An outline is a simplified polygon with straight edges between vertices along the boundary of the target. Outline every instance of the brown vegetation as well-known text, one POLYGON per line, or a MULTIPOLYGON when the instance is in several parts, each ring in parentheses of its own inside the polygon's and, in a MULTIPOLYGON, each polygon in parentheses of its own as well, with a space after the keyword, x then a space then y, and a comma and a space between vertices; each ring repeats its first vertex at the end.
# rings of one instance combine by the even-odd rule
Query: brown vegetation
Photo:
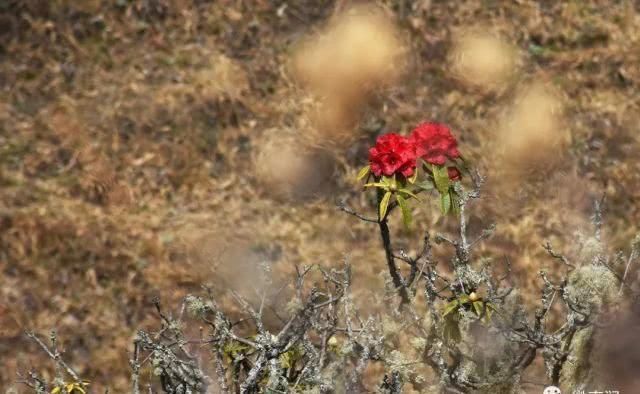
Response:
MULTIPOLYGON (((129 389, 127 355, 136 328, 157 326, 152 300, 159 295, 165 305, 178 305, 181 298, 204 283, 226 287, 229 277, 251 273, 250 261, 268 259, 282 275, 293 272, 292 262, 339 265, 346 255, 356 271, 355 295, 364 295, 383 286, 384 259, 376 232, 336 211, 335 200, 346 196, 361 212, 375 205, 356 189, 355 172, 366 160, 366 148, 379 132, 401 130, 426 118, 449 123, 474 162, 486 171, 489 196, 469 223, 471 232, 493 221, 498 223, 495 237, 481 248, 510 257, 524 290, 538 295, 533 274, 545 267, 552 273, 558 266, 540 246, 545 238, 557 245, 563 234, 583 230, 593 198, 606 194, 607 237, 612 248, 622 248, 638 229, 640 189, 638 119, 640 72, 640 10, 629 1, 602 6, 601 2, 494 2, 378 1, 390 26, 407 38, 407 63, 401 78, 393 74, 392 85, 381 83, 356 101, 357 115, 343 112, 342 94, 323 104, 320 122, 312 115, 318 99, 296 82, 289 67, 293 49, 346 8, 343 1, 307 0, 293 2, 138 0, 112 2, 11 0, 0 3, 0 150, 0 370, 0 387, 10 387, 18 372, 42 361, 38 348, 22 335, 25 327, 42 333, 56 327, 68 360, 98 389, 108 386, 116 393, 129 389), (467 83, 449 66, 457 32, 470 26, 489 26, 489 34, 512 48, 520 68, 497 90, 467 83), (270 153, 271 144, 337 125, 353 131, 352 137, 332 144, 306 142, 304 150, 285 149, 291 156, 270 153), (544 105, 548 96, 526 89, 531 83, 551 85, 563 107, 561 121, 549 120, 544 105), (530 168, 528 154, 537 155, 549 140, 540 135, 563 139, 549 166, 530 168), (513 168, 495 162, 495 154, 516 143, 518 178, 501 176, 513 168), (306 165, 324 162, 320 177, 306 165)), ((415 209, 416 222, 446 230, 453 223, 437 214, 437 207, 421 206, 415 209)), ((418 232, 404 232, 398 246, 420 239, 418 232)), ((376 62, 395 58, 395 53, 376 52, 376 62)), ((374 79, 383 77, 377 63, 371 65, 374 79)), ((483 41, 495 53, 501 52, 483 41)))

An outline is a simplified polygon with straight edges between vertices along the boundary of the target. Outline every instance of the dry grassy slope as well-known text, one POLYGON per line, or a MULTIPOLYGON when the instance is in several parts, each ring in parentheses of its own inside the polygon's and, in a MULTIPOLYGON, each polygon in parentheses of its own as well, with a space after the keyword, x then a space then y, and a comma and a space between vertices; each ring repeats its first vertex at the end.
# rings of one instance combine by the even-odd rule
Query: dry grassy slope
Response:
MULTIPOLYGON (((564 175, 529 176, 502 186, 478 210, 471 223, 475 229, 495 218, 499 225, 497 236, 484 250, 510 256, 526 284, 540 267, 557 268, 540 253, 539 242, 544 238, 561 239, 584 221, 591 192, 608 194, 608 234, 617 248, 635 231, 638 212, 637 116, 640 78, 639 11, 629 2, 532 2, 384 1, 411 40, 413 66, 402 84, 376 98, 361 120, 368 133, 361 143, 340 149, 333 192, 312 201, 289 201, 274 197, 256 178, 251 162, 256 150, 276 127, 296 127, 297 93, 285 68, 291 45, 335 11, 333 1, 270 2, 266 1, 230 1, 126 0, 121 2, 7 1, 0 4, 0 178, 0 355, 0 386, 5 387, 15 379, 15 371, 40 362, 39 352, 20 335, 22 326, 43 332, 54 326, 60 331, 69 359, 98 387, 108 384, 116 392, 124 392, 127 379, 126 350, 136 327, 156 324, 149 303, 158 294, 168 306, 203 282, 212 282, 221 288, 253 273, 250 264, 237 271, 228 267, 238 262, 273 259, 282 272, 290 271, 292 262, 337 264, 347 255, 360 275, 359 292, 382 285, 377 275, 383 267, 374 231, 339 214, 331 204, 336 195, 349 197, 352 205, 364 210, 371 207, 350 178, 365 159, 363 148, 379 129, 367 125, 386 124, 384 130, 406 128, 425 117, 450 123, 474 158, 491 176, 494 163, 486 155, 491 143, 484 138, 512 96, 513 89, 490 93, 465 86, 451 76, 445 60, 454 30, 469 26, 489 26, 516 45, 522 56, 520 80, 539 79, 552 82, 564 92, 571 146, 560 167, 564 175)), ((449 224, 428 207, 416 209, 423 223, 445 229, 449 224)), ((419 233, 402 233, 401 246, 419 238, 419 233)))

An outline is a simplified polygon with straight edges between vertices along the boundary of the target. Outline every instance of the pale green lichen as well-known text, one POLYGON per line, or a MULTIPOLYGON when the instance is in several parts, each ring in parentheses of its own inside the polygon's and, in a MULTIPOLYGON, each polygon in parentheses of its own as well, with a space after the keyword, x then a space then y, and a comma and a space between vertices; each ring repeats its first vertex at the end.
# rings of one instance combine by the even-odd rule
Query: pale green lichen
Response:
POLYGON ((294 314, 302 310, 303 306, 299 299, 295 298, 293 298, 285 305, 285 309, 287 313, 294 314))
POLYGON ((410 341, 411 346, 418 351, 421 352, 425 349, 427 345, 427 341, 426 338, 420 337, 412 337, 410 341))
POLYGON ((401 331, 402 325, 398 323, 398 321, 390 317, 382 317, 382 329, 383 333, 387 339, 396 338, 401 331))
POLYGON ((187 310, 191 315, 195 317, 199 317, 205 314, 207 310, 207 306, 203 300, 199 297, 191 295, 188 295, 185 299, 187 310))
MULTIPOLYGON (((594 249, 582 256, 594 262, 580 266, 573 271, 568 277, 567 285, 565 289, 566 299, 580 312, 577 317, 587 316, 592 320, 604 306, 616 303, 620 296, 618 291, 619 281, 609 268, 598 262, 595 253, 600 253, 596 243, 592 241, 590 246, 594 249)), ((579 390, 589 386, 593 379, 595 374, 593 365, 597 362, 594 355, 594 326, 587 326, 578 329, 571 339, 568 358, 561 371, 560 381, 563 386, 575 390, 579 390)))
POLYGON ((408 359, 404 354, 397 350, 392 350, 388 355, 387 359, 387 363, 390 367, 391 371, 400 373, 403 380, 408 380, 409 376, 414 373, 412 366, 416 364, 414 361, 408 359))
POLYGON ((351 354, 355 351, 351 342, 346 342, 343 347, 342 346, 339 350, 339 353, 344 356, 346 356, 351 354))
POLYGON ((589 312, 597 312, 603 305, 612 303, 618 299, 618 289, 619 281, 609 268, 601 264, 590 264, 581 266, 572 271, 568 278, 566 289, 565 288, 566 295, 572 304, 587 308, 589 312))
POLYGON ((580 252, 578 258, 582 265, 590 264, 596 260, 601 256, 603 256, 605 251, 602 242, 596 238, 591 236, 592 237, 579 236, 579 242, 581 246, 580 252))
POLYGON ((580 390, 592 386, 592 380, 594 376, 592 369, 594 342, 594 332, 593 327, 587 327, 580 330, 573 336, 569 352, 569 356, 562 369, 560 379, 560 383, 562 387, 570 388, 573 390, 580 390))

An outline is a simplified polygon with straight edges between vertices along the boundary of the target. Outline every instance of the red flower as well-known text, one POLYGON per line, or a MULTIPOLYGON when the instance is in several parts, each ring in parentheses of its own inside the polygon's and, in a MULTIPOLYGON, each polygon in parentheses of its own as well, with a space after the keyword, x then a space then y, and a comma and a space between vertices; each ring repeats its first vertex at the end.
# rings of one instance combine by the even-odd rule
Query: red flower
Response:
POLYGON ((369 159, 371 171, 376 177, 382 174, 386 176, 391 176, 395 174, 400 174, 407 177, 412 175, 416 166, 416 160, 415 147, 407 138, 394 133, 388 133, 377 138, 376 145, 369 150, 369 159))
POLYGON ((448 170, 448 175, 449 179, 453 181, 457 181, 460 180, 462 175, 461 174, 459 170, 455 167, 448 167, 447 172, 448 170))
POLYGON ((455 159, 461 156, 457 146, 457 142, 450 130, 446 125, 437 123, 422 123, 413 130, 410 138, 411 142, 416 146, 416 155, 423 158, 428 163, 438 165, 444 165, 447 159, 455 159))

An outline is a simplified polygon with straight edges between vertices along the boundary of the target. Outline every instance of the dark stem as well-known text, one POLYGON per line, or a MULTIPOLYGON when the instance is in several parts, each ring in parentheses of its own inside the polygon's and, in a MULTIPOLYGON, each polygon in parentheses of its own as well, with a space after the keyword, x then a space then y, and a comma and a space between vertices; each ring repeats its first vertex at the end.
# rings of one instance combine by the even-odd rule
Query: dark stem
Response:
MULTIPOLYGON (((400 308, 409 303, 410 301, 409 295, 401 277, 397 266, 395 260, 392 249, 389 229, 386 216, 379 218, 379 227, 386 258, 387 264, 394 286, 398 291, 401 298, 400 308)), ((379 204, 384 194, 379 188, 378 193, 378 202, 379 204)))

